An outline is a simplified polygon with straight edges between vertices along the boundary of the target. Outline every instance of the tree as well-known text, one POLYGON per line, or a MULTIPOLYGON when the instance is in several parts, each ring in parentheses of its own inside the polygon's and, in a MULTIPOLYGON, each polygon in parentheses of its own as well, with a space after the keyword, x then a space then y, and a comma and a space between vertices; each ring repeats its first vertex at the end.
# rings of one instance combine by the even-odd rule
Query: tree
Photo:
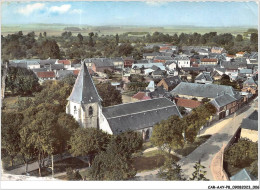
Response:
POLYGON ((243 41, 243 36, 240 34, 238 34, 235 39, 238 43, 239 42, 243 41))
POLYGON ((44 40, 39 48, 38 53, 40 58, 42 59, 46 59, 50 58, 59 59, 60 57, 60 50, 58 45, 56 41, 54 40, 45 40, 45 42, 44 40))
POLYGON ((74 171, 72 171, 74 170, 70 167, 66 169, 66 172, 67 180, 72 181, 78 181, 82 180, 82 176, 80 174, 78 170, 74 171))
POLYGON ((104 151, 108 143, 109 143, 110 137, 109 135, 101 130, 99 130, 92 128, 78 128, 72 136, 69 142, 70 147, 69 152, 74 156, 84 156, 89 158, 89 162, 90 166, 93 159, 91 158, 102 151, 104 151))
POLYGON ((119 57, 120 56, 127 56, 131 54, 134 48, 130 45, 132 44, 126 43, 121 44, 118 48, 119 57))
POLYGON ((2 144, 1 145, 1 149, 5 151, 10 158, 11 162, 11 166, 13 166, 13 161, 20 151, 20 138, 19 131, 21 127, 21 124, 23 120, 23 115, 20 113, 14 112, 10 113, 2 112, 1 123, 1 140, 2 144))
POLYGON ((166 180, 177 181, 185 180, 185 178, 183 176, 181 166, 175 162, 172 158, 173 157, 167 156, 166 161, 165 161, 163 166, 160 169, 158 173, 159 177, 160 177, 166 180))
POLYGON ((97 85, 96 85, 98 92, 101 97, 103 101, 102 102, 102 106, 106 107, 109 106, 120 104, 122 103, 122 96, 119 90, 118 90, 113 86, 109 83, 101 83, 97 85))
POLYGON ((120 44, 119 43, 119 37, 117 33, 116 35, 116 45, 120 44))
POLYGON ((194 167, 192 167, 196 170, 192 173, 192 177, 190 177, 190 180, 195 181, 208 181, 208 180, 205 176, 207 172, 202 170, 205 169, 205 166, 204 166, 200 164, 200 159, 199 161, 195 163, 194 167))
POLYGON ((47 33, 45 32, 44 31, 43 35, 46 39, 47 36, 47 33))
POLYGON ((132 160, 127 153, 123 151, 123 152, 118 151, 118 144, 114 141, 112 141, 107 148, 106 151, 103 151, 96 156, 91 167, 89 172, 89 176, 91 180, 126 180, 135 176, 136 175, 136 171, 133 167, 133 165, 132 160))
POLYGON ((90 47, 94 47, 94 43, 93 39, 94 33, 92 32, 90 33, 89 34, 89 45, 90 47))
POLYGON ((78 39, 81 44, 83 41, 83 36, 79 33, 77 36, 78 39))
POLYGON ((31 107, 24 111, 24 118, 22 126, 23 126, 21 130, 23 130, 24 138, 26 137, 27 142, 29 146, 33 147, 33 148, 38 156, 37 157, 39 169, 39 176, 41 176, 41 168, 43 167, 44 163, 43 161, 46 156, 49 155, 53 154, 56 148, 57 136, 57 115, 53 113, 55 112, 50 112, 48 108, 54 106, 41 104, 35 108, 36 107, 31 107))
POLYGON ((208 98, 203 98, 201 102, 204 104, 209 102, 211 100, 208 98))
POLYGON ((177 116, 176 117, 175 115, 170 117, 166 120, 161 121, 160 123, 154 126, 152 135, 151 140, 151 142, 155 145, 163 148, 167 148, 170 154, 172 148, 179 148, 183 146, 184 142, 184 138, 182 134, 183 127, 183 123, 181 119, 177 116))
POLYGON ((114 141, 115 141, 118 146, 118 150, 119 152, 123 152, 129 154, 129 156, 133 153, 137 152, 140 150, 141 150, 143 142, 142 134, 140 132, 128 131, 126 132, 125 132, 115 136, 113 140, 114 141))
POLYGON ((250 42, 254 44, 257 44, 258 42, 258 34, 256 33, 252 33, 250 37, 250 42))
POLYGON ((13 67, 9 67, 8 69, 8 73, 6 79, 6 89, 11 91, 13 95, 14 94, 25 95, 30 95, 34 92, 36 92, 40 90, 40 84, 39 84, 37 76, 34 73, 34 72, 25 68, 13 67))
POLYGON ((252 142, 251 140, 243 138, 240 138, 238 142, 232 145, 231 146, 224 154, 224 161, 230 164, 235 167, 239 167, 241 168, 249 166, 254 160, 257 160, 257 143, 252 142), (243 153, 243 154, 240 153, 244 152, 243 153))

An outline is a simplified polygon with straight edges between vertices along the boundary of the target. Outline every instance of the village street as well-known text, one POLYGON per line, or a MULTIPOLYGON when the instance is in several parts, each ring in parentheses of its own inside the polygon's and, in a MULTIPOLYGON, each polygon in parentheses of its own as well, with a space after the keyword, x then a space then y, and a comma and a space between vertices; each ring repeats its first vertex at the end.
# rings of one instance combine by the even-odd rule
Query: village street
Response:
MULTIPOLYGON (((206 167, 205 169, 207 172, 206 178, 210 180, 214 180, 211 172, 210 165, 213 158, 216 153, 220 150, 223 145, 228 143, 231 139, 239 127, 243 119, 250 115, 254 110, 258 103, 257 101, 253 101, 249 104, 239 110, 236 115, 232 115, 224 120, 223 120, 212 127, 219 126, 220 130, 215 129, 215 133, 203 144, 196 149, 190 154, 182 159, 178 162, 181 166, 185 178, 191 177, 192 172, 195 171, 193 167, 197 161, 201 160, 201 164, 206 167)), ((158 172, 158 168, 156 170, 145 172, 138 173, 136 176, 138 177, 137 180, 161 180, 155 176, 158 172)))

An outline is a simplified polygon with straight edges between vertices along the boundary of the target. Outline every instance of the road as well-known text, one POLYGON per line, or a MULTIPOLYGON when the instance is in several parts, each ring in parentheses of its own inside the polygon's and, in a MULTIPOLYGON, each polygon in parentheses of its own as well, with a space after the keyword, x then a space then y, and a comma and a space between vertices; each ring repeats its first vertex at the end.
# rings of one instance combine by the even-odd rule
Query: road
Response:
MULTIPOLYGON (((210 180, 214 180, 211 172, 210 165, 212 160, 214 156, 221 148, 224 144, 228 144, 232 137, 239 127, 243 119, 250 115, 255 109, 255 105, 259 102, 253 101, 248 105, 242 108, 234 115, 232 115, 227 118, 228 122, 220 122, 225 124, 223 126, 219 125, 220 130, 212 135, 207 141, 196 149, 190 154, 179 161, 178 164, 180 164, 184 174, 185 178, 191 177, 192 172, 195 171, 193 167, 198 160, 201 160, 201 164, 206 167, 205 169, 207 172, 206 177, 210 180)), ((160 180, 155 176, 158 172, 158 168, 157 170, 139 173, 136 176, 140 178, 140 180, 160 180)))

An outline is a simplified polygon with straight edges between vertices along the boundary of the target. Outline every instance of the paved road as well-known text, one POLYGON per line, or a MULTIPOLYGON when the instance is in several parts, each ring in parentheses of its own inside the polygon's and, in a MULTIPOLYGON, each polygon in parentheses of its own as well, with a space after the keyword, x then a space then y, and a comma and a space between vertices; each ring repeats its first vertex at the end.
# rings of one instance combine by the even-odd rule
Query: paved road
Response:
MULTIPOLYGON (((236 115, 231 115, 228 119, 227 117, 228 122, 221 122, 225 124, 223 125, 225 126, 220 126, 221 129, 216 133, 211 136, 205 143, 200 146, 190 154, 186 157, 182 158, 178 163, 180 164, 183 171, 184 175, 186 178, 190 177, 194 169, 193 167, 198 160, 201 160, 201 164, 205 166, 205 170, 207 171, 206 178, 211 179, 209 180, 214 180, 212 174, 211 175, 210 165, 213 158, 216 153, 220 150, 223 145, 223 143, 226 144, 229 142, 239 127, 243 119, 251 114, 255 109, 254 106, 259 102, 252 102, 251 105, 245 107, 240 109, 236 115)), ((143 180, 160 180, 155 176, 158 172, 158 169, 156 170, 146 172, 138 173, 137 176, 143 180)))

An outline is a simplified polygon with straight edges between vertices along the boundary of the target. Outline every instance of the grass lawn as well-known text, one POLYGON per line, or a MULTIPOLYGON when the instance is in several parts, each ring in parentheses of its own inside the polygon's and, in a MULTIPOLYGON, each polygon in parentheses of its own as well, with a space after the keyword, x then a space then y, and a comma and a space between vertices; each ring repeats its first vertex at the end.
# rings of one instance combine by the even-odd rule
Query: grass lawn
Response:
MULTIPOLYGON (((58 161, 54 163, 54 173, 57 173, 66 172, 66 168, 72 167, 70 168, 74 169, 78 169, 86 167, 88 167, 88 164, 80 160, 81 159, 70 157, 72 158, 67 158, 63 160, 58 161)), ((47 168, 42 168, 42 176, 46 176, 51 175, 51 170, 47 168)), ((30 172, 28 173, 33 176, 38 176, 38 169, 30 172)))
POLYGON ((198 147, 205 142, 212 136, 210 135, 203 135, 205 136, 201 136, 196 139, 194 143, 190 144, 188 144, 184 145, 183 149, 181 149, 175 150, 176 153, 182 155, 182 156, 186 156, 190 154, 192 152, 198 147))
MULTIPOLYGON (((161 151, 157 150, 153 151, 151 151, 143 154, 142 156, 138 156, 133 158, 134 167, 137 171, 138 172, 152 170, 156 169, 160 167, 164 164, 165 160, 165 156, 164 155, 161 151)), ((173 155, 171 155, 172 157, 176 162, 180 160, 179 158, 173 155)))

